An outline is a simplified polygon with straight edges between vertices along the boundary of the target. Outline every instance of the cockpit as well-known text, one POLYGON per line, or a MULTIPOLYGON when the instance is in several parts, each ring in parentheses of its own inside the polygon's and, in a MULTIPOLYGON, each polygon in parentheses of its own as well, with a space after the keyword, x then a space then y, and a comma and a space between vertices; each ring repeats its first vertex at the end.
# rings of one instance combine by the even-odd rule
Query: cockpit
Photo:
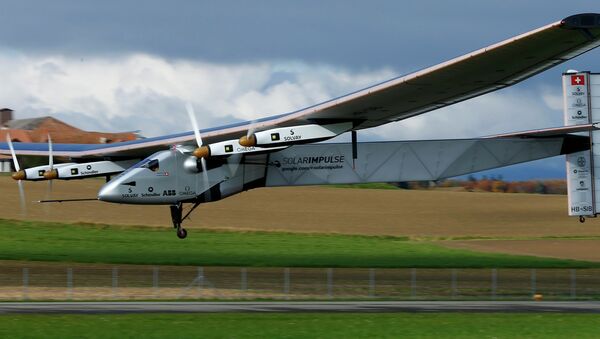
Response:
POLYGON ((98 195, 100 200, 114 202, 149 203, 169 201, 171 195, 166 195, 162 193, 176 192, 177 154, 170 151, 160 151, 144 159, 130 167, 103 186, 98 195))
POLYGON ((146 168, 154 172, 157 172, 159 169, 159 160, 157 159, 150 159, 150 160, 140 166, 140 168, 146 168))
POLYGON ((161 157, 164 161, 165 155, 158 153, 156 153, 151 156, 140 161, 127 169, 119 175, 119 177, 123 176, 127 174, 136 169, 148 169, 151 171, 156 173, 160 171, 160 162, 161 157))
POLYGON ((151 158, 149 157, 135 164, 126 170, 129 171, 138 168, 147 168, 154 172, 156 172, 159 168, 159 160, 155 158, 151 158))

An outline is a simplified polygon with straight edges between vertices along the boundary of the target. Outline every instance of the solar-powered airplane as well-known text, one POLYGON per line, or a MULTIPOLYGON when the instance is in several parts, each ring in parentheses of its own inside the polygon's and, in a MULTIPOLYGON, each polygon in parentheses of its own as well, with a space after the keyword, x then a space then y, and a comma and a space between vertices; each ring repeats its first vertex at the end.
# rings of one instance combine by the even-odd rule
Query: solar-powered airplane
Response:
MULTIPOLYGON (((405 119, 510 86, 597 47, 600 43, 600 14, 585 13, 571 16, 559 21, 431 67, 372 86, 298 111, 199 131, 191 105, 187 107, 193 131, 189 132, 113 144, 49 144, 12 142, 0 143, 0 154, 11 154, 16 168, 13 178, 18 181, 21 194, 21 180, 64 180, 106 176, 107 182, 98 193, 97 199, 106 202, 128 204, 169 205, 173 223, 179 238, 185 238, 187 233, 181 224, 199 204, 218 200, 256 187, 435 180, 558 155, 591 152, 591 131, 599 128, 586 116, 579 124, 472 139, 380 142, 358 143, 356 131, 405 119), (16 156, 49 156, 49 165, 21 169, 16 156), (352 141, 348 143, 317 143, 347 132, 351 133, 352 141), (53 156, 69 159, 66 163, 54 164, 53 156), (183 204, 192 204, 185 214, 183 204), (576 132, 589 132, 582 136, 576 132)), ((582 205, 579 216, 593 216, 596 211, 582 205)), ((588 155, 588 164, 594 157, 588 155)))

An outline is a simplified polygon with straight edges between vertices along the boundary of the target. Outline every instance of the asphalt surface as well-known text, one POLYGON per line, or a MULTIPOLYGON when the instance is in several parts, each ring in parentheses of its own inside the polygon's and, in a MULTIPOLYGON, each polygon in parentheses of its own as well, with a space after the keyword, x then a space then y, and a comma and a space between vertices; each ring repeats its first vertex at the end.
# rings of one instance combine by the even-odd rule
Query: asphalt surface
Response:
POLYGON ((426 301, 356 302, 285 302, 280 302, 6 302, 0 303, 0 314, 23 313, 90 313, 94 314, 101 313, 213 313, 236 312, 554 312, 577 313, 600 313, 600 302, 592 301, 543 301, 539 302, 531 301, 426 301))

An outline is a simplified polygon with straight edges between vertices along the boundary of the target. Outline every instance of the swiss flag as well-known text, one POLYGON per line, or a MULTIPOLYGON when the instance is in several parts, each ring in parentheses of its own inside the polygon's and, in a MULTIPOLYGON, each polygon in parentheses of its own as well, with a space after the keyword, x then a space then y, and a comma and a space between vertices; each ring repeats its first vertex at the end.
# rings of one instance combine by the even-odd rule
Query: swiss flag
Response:
POLYGON ((584 75, 575 75, 571 76, 571 85, 585 85, 585 79, 584 75))

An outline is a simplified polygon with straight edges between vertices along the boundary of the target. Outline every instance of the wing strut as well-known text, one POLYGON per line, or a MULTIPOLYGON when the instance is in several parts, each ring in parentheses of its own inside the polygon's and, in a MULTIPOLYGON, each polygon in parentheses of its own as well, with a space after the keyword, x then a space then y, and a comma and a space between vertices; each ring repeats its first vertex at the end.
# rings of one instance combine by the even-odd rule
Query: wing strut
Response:
POLYGON ((53 203, 72 202, 91 201, 98 201, 98 198, 76 198, 74 199, 63 199, 43 200, 39 200, 36 202, 41 203, 53 203))
POLYGON ((352 130, 351 132, 352 144, 352 151, 353 165, 353 169, 355 169, 355 162, 357 158, 357 134, 356 130, 352 130))

